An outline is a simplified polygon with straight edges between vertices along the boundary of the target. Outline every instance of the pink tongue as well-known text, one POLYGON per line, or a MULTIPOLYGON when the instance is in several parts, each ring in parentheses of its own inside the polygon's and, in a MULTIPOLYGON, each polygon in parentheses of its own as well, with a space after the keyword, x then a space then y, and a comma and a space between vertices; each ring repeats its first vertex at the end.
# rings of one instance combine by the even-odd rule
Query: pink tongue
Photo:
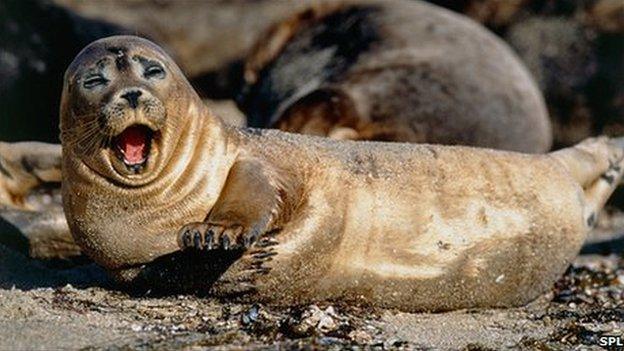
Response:
POLYGON ((143 162, 144 158, 144 152, 146 147, 147 137, 144 127, 134 126, 126 129, 119 137, 118 142, 120 147, 123 152, 125 161, 126 161, 130 164, 137 164, 143 162))

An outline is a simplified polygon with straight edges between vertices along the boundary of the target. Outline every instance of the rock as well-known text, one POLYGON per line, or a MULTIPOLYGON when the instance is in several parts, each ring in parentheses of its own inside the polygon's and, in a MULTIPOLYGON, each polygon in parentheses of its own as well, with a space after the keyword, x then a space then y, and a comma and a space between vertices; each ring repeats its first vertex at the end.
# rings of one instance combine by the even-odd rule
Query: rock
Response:
POLYGON ((74 242, 69 230, 62 208, 58 207, 57 208, 40 211, 31 211, 5 208, 0 210, 0 243, 4 244, 11 248, 27 254, 32 258, 47 259, 68 259, 77 257, 81 255, 80 249, 74 242))
POLYGON ((362 345, 370 344, 373 340, 373 339, 369 334, 364 331, 360 330, 354 330, 348 334, 349 338, 354 342, 358 344, 364 344, 362 345))
POLYGON ((282 327, 287 335, 294 337, 306 337, 316 335, 323 335, 338 329, 340 321, 340 316, 338 316, 332 306, 330 306, 323 310, 316 305, 312 305, 303 310, 297 310, 287 318, 282 327))

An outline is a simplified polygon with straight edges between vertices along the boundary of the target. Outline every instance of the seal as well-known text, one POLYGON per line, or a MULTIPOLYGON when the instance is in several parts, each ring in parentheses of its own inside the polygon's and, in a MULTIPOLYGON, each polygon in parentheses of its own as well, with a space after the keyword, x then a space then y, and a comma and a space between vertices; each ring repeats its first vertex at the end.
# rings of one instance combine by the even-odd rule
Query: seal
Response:
POLYGON ((316 3, 275 25, 259 40, 246 60, 244 75, 245 85, 239 101, 241 108, 247 113, 251 127, 272 127, 287 131, 346 139, 469 145, 508 150, 539 153, 549 151, 552 141, 550 120, 540 91, 526 68, 506 44, 484 28, 466 17, 424 2, 399 0, 387 1, 364 1, 360 0, 316 3))
POLYGON ((99 40, 86 47, 67 69, 61 105, 61 132, 63 151, 63 203, 71 231, 81 248, 120 281, 178 285, 186 283, 201 285, 217 296, 243 298, 282 306, 328 300, 417 311, 436 311, 472 307, 513 306, 524 304, 550 288, 578 252, 599 211, 622 175, 622 140, 591 139, 576 146, 548 154, 534 155, 459 146, 347 141, 226 125, 206 108, 173 61, 157 45, 138 37, 121 36, 99 40), (181 270, 167 270, 163 262, 173 257, 181 270), (178 272, 165 279, 166 272, 178 272))

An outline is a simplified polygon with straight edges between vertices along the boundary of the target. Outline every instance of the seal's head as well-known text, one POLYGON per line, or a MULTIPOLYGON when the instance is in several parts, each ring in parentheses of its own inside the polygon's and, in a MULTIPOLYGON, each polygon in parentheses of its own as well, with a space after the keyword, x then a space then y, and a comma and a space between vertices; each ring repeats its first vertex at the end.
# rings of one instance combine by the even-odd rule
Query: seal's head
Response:
POLYGON ((63 206, 71 232, 81 250, 122 280, 130 280, 131 274, 155 259, 179 251, 176 233, 186 223, 203 220, 216 200, 228 174, 229 161, 224 156, 226 139, 221 121, 209 111, 174 62, 156 45, 147 40, 131 36, 116 36, 95 41, 80 52, 66 71, 61 107, 62 170, 63 206))
POLYGON ((127 186, 138 186, 146 184, 155 178, 166 162, 169 146, 175 145, 180 133, 173 132, 180 129, 185 118, 170 118, 171 113, 183 117, 182 109, 189 109, 188 104, 198 103, 199 99, 176 65, 161 48, 146 39, 130 36, 115 36, 96 41, 84 48, 74 60, 66 71, 61 106, 61 137, 65 152, 75 153, 89 169, 98 175, 127 186))

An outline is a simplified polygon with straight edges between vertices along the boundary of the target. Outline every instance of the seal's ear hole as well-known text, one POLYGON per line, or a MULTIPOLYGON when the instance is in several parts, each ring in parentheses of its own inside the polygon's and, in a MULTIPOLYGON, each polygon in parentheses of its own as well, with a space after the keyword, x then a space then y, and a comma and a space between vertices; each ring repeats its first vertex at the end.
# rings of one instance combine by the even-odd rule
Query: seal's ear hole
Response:
POLYGON ((336 89, 320 89, 312 92, 299 99, 290 106, 278 117, 273 126, 286 131, 315 135, 327 136, 339 139, 358 139, 359 135, 357 131, 359 118, 352 98, 340 90, 336 89))

